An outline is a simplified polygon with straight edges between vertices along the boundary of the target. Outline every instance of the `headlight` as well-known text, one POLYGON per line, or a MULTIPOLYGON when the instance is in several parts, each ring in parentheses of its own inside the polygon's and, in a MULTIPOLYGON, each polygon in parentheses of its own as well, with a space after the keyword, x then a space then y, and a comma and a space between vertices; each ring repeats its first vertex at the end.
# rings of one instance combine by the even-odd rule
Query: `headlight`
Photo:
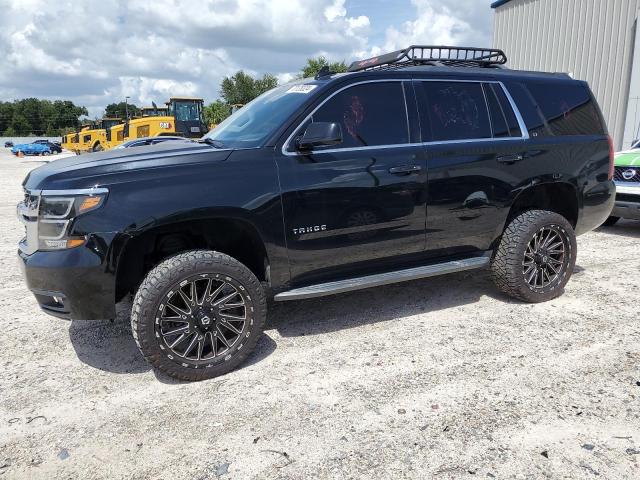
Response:
POLYGON ((44 192, 40 200, 38 216, 38 250, 55 250, 71 248, 82 245, 85 241, 85 237, 72 237, 68 235, 68 228, 72 221, 78 216, 101 207, 106 198, 106 189, 101 189, 95 193, 74 195, 55 192, 56 194, 44 192))

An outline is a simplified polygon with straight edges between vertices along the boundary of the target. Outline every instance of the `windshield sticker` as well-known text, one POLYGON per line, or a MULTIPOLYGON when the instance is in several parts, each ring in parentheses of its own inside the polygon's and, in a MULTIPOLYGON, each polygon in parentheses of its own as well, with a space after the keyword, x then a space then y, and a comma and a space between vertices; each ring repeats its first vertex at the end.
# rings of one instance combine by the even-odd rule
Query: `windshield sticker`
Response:
POLYGON ((307 94, 309 93, 317 87, 317 85, 295 85, 288 89, 286 93, 298 93, 307 94))

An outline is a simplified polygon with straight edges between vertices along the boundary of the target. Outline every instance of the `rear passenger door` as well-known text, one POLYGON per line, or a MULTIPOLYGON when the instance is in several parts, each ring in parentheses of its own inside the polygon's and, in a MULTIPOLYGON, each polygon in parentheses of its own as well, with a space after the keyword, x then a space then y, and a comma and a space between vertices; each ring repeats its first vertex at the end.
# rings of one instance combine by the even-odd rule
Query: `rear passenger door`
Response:
POLYGON ((428 166, 427 235, 427 251, 434 256, 470 253, 489 249, 504 219, 504 210, 508 208, 513 189, 518 185, 519 177, 511 167, 524 159, 526 131, 512 106, 512 101, 500 82, 445 80, 416 80, 415 85, 421 119, 421 125, 428 166))

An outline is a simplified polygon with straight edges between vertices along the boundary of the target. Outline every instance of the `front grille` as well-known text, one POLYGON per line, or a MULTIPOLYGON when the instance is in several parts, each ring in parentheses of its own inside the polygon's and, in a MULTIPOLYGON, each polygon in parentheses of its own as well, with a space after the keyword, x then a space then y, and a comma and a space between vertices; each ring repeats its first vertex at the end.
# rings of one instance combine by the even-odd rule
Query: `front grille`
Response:
POLYGON ((622 182, 640 182, 640 167, 622 167, 616 166, 614 173, 614 180, 622 182))
POLYGON ((617 193, 616 197, 616 201, 634 203, 640 203, 640 196, 638 195, 634 195, 621 193, 617 193))

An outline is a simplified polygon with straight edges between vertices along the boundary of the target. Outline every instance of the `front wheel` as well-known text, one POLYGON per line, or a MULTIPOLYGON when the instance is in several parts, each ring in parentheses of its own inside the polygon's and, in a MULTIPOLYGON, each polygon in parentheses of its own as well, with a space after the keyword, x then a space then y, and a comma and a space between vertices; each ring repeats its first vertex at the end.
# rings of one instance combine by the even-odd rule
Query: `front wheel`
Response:
POLYGON ((491 266, 493 279, 498 287, 507 294, 521 300, 534 303, 546 301, 560 296, 573 271, 576 261, 577 245, 574 231, 570 223, 562 216, 554 212, 539 210, 530 210, 522 213, 512 220, 505 230, 498 247, 493 257, 491 266))
POLYGON ((263 330, 266 317, 266 301, 262 286, 253 273, 238 261, 224 254, 212 251, 198 250, 182 253, 166 260, 150 271, 140 286, 133 302, 131 318, 132 331, 137 344, 145 359, 154 367, 175 378, 192 381, 213 378, 233 370, 247 358, 254 348, 263 330))

